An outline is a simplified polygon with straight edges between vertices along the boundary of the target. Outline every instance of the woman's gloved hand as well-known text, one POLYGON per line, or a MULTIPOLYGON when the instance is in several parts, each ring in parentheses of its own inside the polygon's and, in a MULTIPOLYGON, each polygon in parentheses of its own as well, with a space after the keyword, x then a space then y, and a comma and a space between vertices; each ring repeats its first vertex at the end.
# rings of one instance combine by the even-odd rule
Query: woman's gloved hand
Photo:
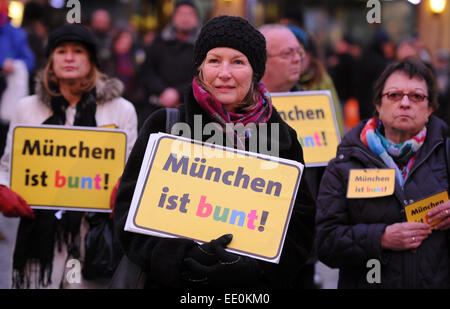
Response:
POLYGON ((188 251, 187 256, 184 260, 185 271, 182 277, 189 282, 194 283, 207 285, 211 287, 221 287, 254 286, 254 282, 258 280, 260 271, 259 265, 257 260, 247 257, 234 254, 225 250, 226 246, 232 241, 232 234, 226 234, 208 243, 195 247, 188 251))
POLYGON ((7 187, 0 185, 0 211, 7 217, 26 217, 34 219, 34 215, 33 211, 24 199, 19 195, 7 187))

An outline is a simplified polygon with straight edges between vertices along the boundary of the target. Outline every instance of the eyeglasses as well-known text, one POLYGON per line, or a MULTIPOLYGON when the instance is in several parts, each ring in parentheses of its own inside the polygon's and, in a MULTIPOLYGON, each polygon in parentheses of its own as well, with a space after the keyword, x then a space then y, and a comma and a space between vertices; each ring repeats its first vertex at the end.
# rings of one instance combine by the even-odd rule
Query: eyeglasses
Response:
POLYGON ((278 54, 272 55, 268 55, 268 57, 280 57, 283 59, 288 60, 292 60, 295 54, 298 54, 302 60, 303 59, 305 58, 305 53, 304 49, 300 48, 294 49, 295 48, 290 48, 288 49, 287 49, 278 54))
POLYGON ((424 100, 428 98, 428 96, 420 93, 415 92, 407 93, 400 91, 392 91, 382 94, 382 96, 386 96, 388 100, 396 102, 402 100, 405 95, 407 96, 410 101, 416 103, 420 103, 424 101, 424 100))

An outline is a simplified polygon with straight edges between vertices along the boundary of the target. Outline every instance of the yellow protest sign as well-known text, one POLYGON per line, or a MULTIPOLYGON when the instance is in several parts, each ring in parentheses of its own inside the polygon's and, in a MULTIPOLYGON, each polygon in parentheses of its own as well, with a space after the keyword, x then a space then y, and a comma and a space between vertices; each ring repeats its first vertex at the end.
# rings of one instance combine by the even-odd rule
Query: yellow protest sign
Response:
POLYGON ((329 91, 302 91, 300 92, 271 93, 273 104, 281 116, 292 128, 296 130, 299 141, 303 149, 304 160, 307 167, 318 166, 326 166, 330 160, 335 157, 337 147, 340 142, 340 136, 330 93, 329 91))
POLYGON ((46 126, 19 126, 14 128, 10 178, 11 180, 11 189, 18 193, 34 208, 100 211, 109 211, 109 201, 111 192, 118 179, 122 174, 126 158, 126 133, 118 130, 78 127, 46 126))
POLYGON ((279 260, 304 165, 294 161, 281 159, 200 142, 180 137, 160 133, 151 135, 138 180, 126 224, 125 230, 146 234, 167 237, 182 237, 205 243, 226 234, 233 233, 233 239, 228 248, 234 252, 273 262, 279 260), (272 161, 278 164, 260 164, 272 161), (213 153, 217 155, 206 155, 213 153))
MULTIPOLYGON (((411 204, 405 207, 405 211, 407 218, 407 222, 416 222, 427 223, 427 215, 428 211, 441 204, 445 203, 448 199, 448 193, 449 192, 445 191, 411 204)), ((430 223, 431 227, 443 220, 437 220, 430 223)))
POLYGON ((349 171, 349 176, 347 192, 347 198, 372 198, 392 195, 395 188, 395 169, 353 169, 349 171))

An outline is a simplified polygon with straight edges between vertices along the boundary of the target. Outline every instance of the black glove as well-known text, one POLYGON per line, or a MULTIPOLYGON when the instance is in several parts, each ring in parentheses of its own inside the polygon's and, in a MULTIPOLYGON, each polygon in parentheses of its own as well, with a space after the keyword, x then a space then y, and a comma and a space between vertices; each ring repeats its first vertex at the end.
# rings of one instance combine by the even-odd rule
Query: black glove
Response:
POLYGON ((187 256, 184 260, 185 271, 182 276, 186 280, 194 284, 207 285, 210 287, 237 287, 254 286, 259 277, 260 270, 258 261, 251 258, 234 254, 225 250, 225 247, 232 241, 232 234, 226 234, 208 243, 195 247, 188 252, 187 256))
POLYGON ((150 266, 151 282, 155 283, 158 287, 162 287, 179 288, 184 286, 185 282, 181 277, 183 265, 183 261, 187 253, 192 248, 197 245, 194 241, 188 239, 174 238, 158 238, 158 240, 152 251, 150 266))

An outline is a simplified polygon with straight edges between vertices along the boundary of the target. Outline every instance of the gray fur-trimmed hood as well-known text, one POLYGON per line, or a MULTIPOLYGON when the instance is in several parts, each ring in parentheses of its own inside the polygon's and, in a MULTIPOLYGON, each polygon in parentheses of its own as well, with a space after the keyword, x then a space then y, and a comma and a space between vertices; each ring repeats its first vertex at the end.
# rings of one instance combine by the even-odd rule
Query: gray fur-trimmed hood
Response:
MULTIPOLYGON (((124 86, 122 82, 118 79, 109 77, 103 73, 99 73, 99 77, 96 84, 97 104, 100 105, 110 101, 117 98, 121 97, 124 90, 124 86)), ((50 107, 51 96, 45 89, 43 81, 43 70, 36 76, 36 85, 35 90, 39 100, 45 104, 50 107)))

